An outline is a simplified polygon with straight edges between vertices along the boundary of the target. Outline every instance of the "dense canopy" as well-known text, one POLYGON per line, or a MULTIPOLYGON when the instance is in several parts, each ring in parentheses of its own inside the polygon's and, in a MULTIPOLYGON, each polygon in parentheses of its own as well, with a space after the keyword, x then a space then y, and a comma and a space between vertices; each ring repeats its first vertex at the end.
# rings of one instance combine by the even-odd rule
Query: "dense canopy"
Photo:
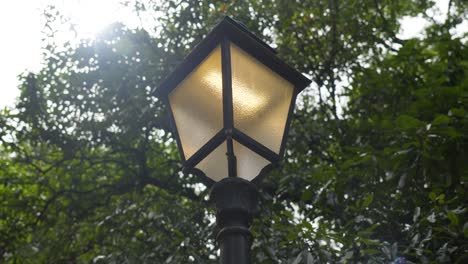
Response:
MULTIPOLYGON (((169 127, 166 108, 150 93, 225 14, 235 18, 277 49, 279 56, 314 81, 298 100, 283 163, 261 183, 261 209, 252 227, 255 239, 253 246, 253 263, 468 263, 467 185, 468 175, 468 64, 467 31, 459 26, 467 17, 467 1, 448 1, 448 14, 443 20, 435 19, 434 2, 429 0, 332 0, 322 1, 253 0, 247 1, 135 0, 126 4, 153 27, 131 29, 122 24, 111 25, 95 39, 57 43, 51 29, 43 51, 43 67, 40 72, 21 74, 21 95, 14 107, 0 110, 0 262, 13 263, 217 263, 218 250, 215 240, 214 214, 207 201, 208 191, 195 176, 180 173, 179 155, 169 127), (420 38, 404 39, 398 36, 404 16, 421 16, 431 21, 420 38)), ((46 11, 47 24, 43 27, 50 30, 61 18, 51 8, 46 11)))

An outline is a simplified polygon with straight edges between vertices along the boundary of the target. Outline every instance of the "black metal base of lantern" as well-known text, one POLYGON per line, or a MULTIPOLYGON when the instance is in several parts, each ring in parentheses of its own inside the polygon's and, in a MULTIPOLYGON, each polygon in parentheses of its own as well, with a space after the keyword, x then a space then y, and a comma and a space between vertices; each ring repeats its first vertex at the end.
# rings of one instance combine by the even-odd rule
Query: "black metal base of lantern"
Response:
POLYGON ((210 196, 210 200, 217 210, 217 223, 219 230, 217 236, 217 240, 220 246, 220 263, 225 264, 251 264, 251 256, 250 249, 253 238, 249 228, 251 224, 253 217, 257 210, 258 204, 258 192, 256 186, 252 183, 243 179, 235 177, 229 177, 220 181, 213 185, 210 196))

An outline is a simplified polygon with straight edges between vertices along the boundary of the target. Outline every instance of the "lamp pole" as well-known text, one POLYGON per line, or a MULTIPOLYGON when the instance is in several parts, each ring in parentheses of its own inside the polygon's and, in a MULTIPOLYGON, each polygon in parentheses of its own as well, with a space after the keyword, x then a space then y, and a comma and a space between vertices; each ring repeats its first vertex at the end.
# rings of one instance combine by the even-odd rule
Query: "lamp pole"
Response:
POLYGON ((251 264, 251 254, 250 249, 253 239, 252 235, 249 228, 253 219, 253 215, 256 213, 258 205, 258 190, 254 184, 241 178, 235 177, 227 177, 213 185, 210 195, 210 200, 216 209, 217 223, 219 230, 216 238, 220 246, 220 264, 251 264))
POLYGON ((212 186, 210 200, 216 209, 218 229, 217 240, 220 247, 222 264, 251 264, 251 247, 253 238, 249 228, 257 211, 259 195, 256 186, 252 181, 258 182, 274 166, 280 161, 284 153, 286 140, 297 95, 311 82, 305 76, 278 58, 274 49, 257 37, 244 26, 229 17, 225 17, 192 51, 159 86, 153 93, 167 105, 169 118, 181 157, 185 172, 200 176, 208 186, 212 186))

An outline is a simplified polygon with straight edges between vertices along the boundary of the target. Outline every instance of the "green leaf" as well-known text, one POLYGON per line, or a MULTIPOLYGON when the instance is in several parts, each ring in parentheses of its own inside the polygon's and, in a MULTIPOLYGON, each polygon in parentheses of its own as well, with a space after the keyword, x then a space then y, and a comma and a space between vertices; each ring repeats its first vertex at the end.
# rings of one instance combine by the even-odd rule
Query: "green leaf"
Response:
POLYGON ((404 115, 400 115, 396 120, 396 123, 397 127, 403 130, 407 130, 416 129, 422 126, 423 122, 422 122, 416 118, 413 117, 408 115, 402 114, 404 115))
POLYGON ((297 239, 298 235, 295 233, 291 232, 287 235, 287 239, 291 241, 292 240, 293 240, 297 239))
POLYGON ((309 188, 305 190, 304 191, 301 197, 301 200, 306 201, 310 201, 312 199, 314 192, 315 191, 311 188, 309 188))
POLYGON ((435 119, 430 123, 434 126, 435 126, 443 124, 446 124, 450 122, 450 117, 449 117, 445 115, 438 114, 435 119))
POLYGON ((361 251, 367 255, 371 255, 380 254, 381 252, 381 251, 374 249, 365 249, 361 251))
POLYGON ((373 193, 369 193, 364 199, 362 204, 362 208, 366 208, 371 204, 373 200, 373 195, 374 197, 373 193))
POLYGON ((465 117, 466 113, 466 111, 462 108, 451 108, 450 111, 450 113, 454 116, 462 118, 465 117))
POLYGON ((447 215, 449 219, 450 220, 452 225, 457 226, 459 225, 459 219, 457 215, 452 211, 448 211, 447 215))
POLYGON ((375 246, 380 245, 381 242, 378 240, 374 240, 370 239, 360 238, 360 241, 369 246, 375 246))
POLYGON ((462 136, 462 133, 452 126, 441 126, 434 130, 435 131, 440 135, 444 137, 455 138, 462 136))

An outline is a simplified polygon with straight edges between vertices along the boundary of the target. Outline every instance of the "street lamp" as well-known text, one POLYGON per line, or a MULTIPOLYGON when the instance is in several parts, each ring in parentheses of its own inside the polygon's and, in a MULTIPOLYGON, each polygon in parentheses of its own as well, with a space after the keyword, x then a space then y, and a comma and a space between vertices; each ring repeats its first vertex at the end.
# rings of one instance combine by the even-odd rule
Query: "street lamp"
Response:
POLYGON ((154 94, 166 103, 185 172, 199 175, 205 184, 212 187, 210 198, 217 210, 217 222, 220 229, 217 237, 221 251, 221 263, 250 263, 251 234, 248 228, 257 206, 258 195, 256 185, 267 172, 279 162, 284 152, 286 137, 297 94, 302 91, 311 81, 275 56, 275 51, 243 26, 229 17, 225 17, 193 50, 162 83, 154 94))

